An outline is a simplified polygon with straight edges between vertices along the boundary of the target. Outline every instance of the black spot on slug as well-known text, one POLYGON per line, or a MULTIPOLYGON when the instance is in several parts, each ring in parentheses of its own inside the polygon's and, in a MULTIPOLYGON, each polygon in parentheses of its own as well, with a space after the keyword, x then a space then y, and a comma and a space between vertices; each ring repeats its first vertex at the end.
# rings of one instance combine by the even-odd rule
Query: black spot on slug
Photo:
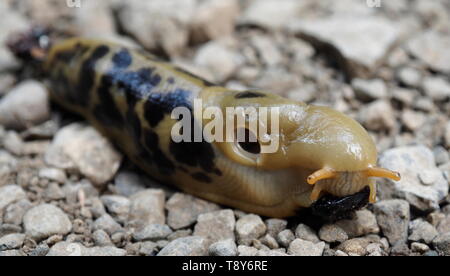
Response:
POLYGON ((107 73, 112 77, 114 83, 116 83, 118 88, 124 89, 126 93, 131 93, 136 97, 140 99, 146 98, 161 81, 161 76, 156 73, 153 74, 154 68, 142 68, 136 71, 127 71, 114 69, 107 73))
POLYGON ((158 125, 160 121, 164 118, 165 114, 170 114, 174 108, 179 107, 185 107, 191 110, 191 105, 189 97, 190 91, 185 90, 181 89, 177 89, 173 92, 167 93, 166 94, 160 93, 151 93, 145 103, 144 108, 145 119, 146 119, 152 128, 158 125))
POLYGON ((191 132, 191 142, 187 141, 182 141, 178 143, 171 141, 170 144, 169 149, 171 153, 177 161, 183 164, 193 167, 200 167, 204 171, 208 173, 214 173, 219 176, 222 175, 221 171, 216 168, 214 162, 215 155, 211 144, 203 140, 200 142, 194 142, 194 128, 200 128, 193 117, 191 117, 192 121, 191 124, 193 128, 191 132))
POLYGON ((109 47, 105 45, 101 45, 96 48, 93 51, 89 58, 88 58, 82 63, 81 68, 79 74, 79 83, 77 89, 79 93, 78 100, 79 105, 87 105, 89 101, 89 93, 94 85, 95 75, 95 66, 98 60, 105 56, 109 51, 109 47))
POLYGON ((149 151, 152 158, 161 173, 167 175, 171 174, 175 171, 175 167, 173 163, 168 159, 162 151, 159 146, 159 136, 153 131, 149 129, 145 129, 143 134, 144 136, 144 144, 148 152, 149 151))
POLYGON ((235 97, 236 99, 249 98, 266 97, 266 95, 262 93, 250 91, 243 91, 245 92, 240 92, 235 95, 235 97))
POLYGON ((135 107, 137 102, 137 98, 132 94, 128 93, 126 95, 127 107, 128 107, 127 111, 125 115, 126 127, 132 138, 134 142, 135 146, 139 146, 141 143, 140 139, 141 135, 141 124, 140 120, 135 111, 135 107))
POLYGON ((196 172, 198 173, 193 173, 191 176, 195 179, 201 182, 209 183, 213 181, 212 180, 209 176, 204 173, 200 172, 196 172))
POLYGON ((94 109, 94 114, 98 120, 102 122, 105 126, 112 127, 112 126, 117 127, 121 127, 123 124, 123 117, 120 111, 115 102, 111 93, 113 93, 111 89, 112 83, 111 75, 104 75, 101 80, 100 86, 97 92, 98 93, 99 101, 100 102, 94 109))
POLYGON ((115 68, 118 69, 126 69, 132 62, 132 57, 127 49, 123 48, 112 57, 112 60, 115 68))

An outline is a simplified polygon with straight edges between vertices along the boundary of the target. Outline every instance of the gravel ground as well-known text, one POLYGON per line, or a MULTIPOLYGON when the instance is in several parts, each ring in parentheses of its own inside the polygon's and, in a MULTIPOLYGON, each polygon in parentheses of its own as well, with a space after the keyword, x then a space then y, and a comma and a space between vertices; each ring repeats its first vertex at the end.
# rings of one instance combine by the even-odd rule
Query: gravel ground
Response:
POLYGON ((450 165, 450 4, 446 1, 381 1, 381 7, 368 7, 365 1, 264 0, 254 1, 221 0, 81 1, 81 8, 66 7, 66 1, 39 0, 33 1, 6 0, 0 3, 0 256, 17 255, 226 255, 231 256, 346 255, 450 255, 450 198, 448 194, 450 165), (328 105, 353 117, 369 130, 378 147, 380 166, 401 172, 402 181, 379 181, 378 202, 354 213, 354 217, 331 223, 319 222, 307 215, 286 220, 261 217, 208 202, 156 183, 130 165, 127 160, 90 126, 49 104, 46 91, 40 82, 30 79, 20 63, 14 59, 3 44, 8 34, 28 28, 33 22, 50 25, 59 31, 83 36, 100 37, 132 45, 139 44, 149 50, 169 56, 174 62, 210 80, 235 89, 256 87, 309 103, 328 105))

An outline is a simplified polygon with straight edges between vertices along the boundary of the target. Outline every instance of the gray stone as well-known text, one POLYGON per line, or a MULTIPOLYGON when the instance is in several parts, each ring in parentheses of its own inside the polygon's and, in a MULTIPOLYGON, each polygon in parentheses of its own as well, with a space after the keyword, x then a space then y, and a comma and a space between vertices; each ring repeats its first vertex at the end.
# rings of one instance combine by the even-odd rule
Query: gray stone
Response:
POLYGON ((391 92, 392 94, 392 98, 402 103, 406 106, 410 106, 413 105, 415 98, 416 97, 418 93, 417 90, 408 89, 399 87, 394 87, 396 88, 392 88, 391 92))
POLYGON ((367 254, 367 249, 366 251, 367 246, 371 243, 371 240, 366 238, 354 238, 346 241, 340 244, 336 249, 340 250, 351 256, 363 256, 367 254))
POLYGON ((439 209, 439 204, 448 194, 448 184, 441 172, 432 185, 423 185, 419 177, 419 173, 428 170, 431 174, 433 171, 440 172, 436 167, 432 151, 424 146, 418 146, 411 146, 399 147, 387 150, 380 157, 379 162, 380 166, 400 173, 401 177, 400 181, 385 180, 379 185, 380 191, 380 195, 385 194, 387 198, 394 196, 400 198, 405 199, 412 205, 420 210, 439 209))
POLYGON ((243 15, 239 17, 239 22, 252 25, 261 26, 265 28, 280 28, 284 26, 288 23, 297 18, 301 13, 307 3, 306 1, 286 0, 282 1, 272 0, 261 0, 259 1, 252 1, 246 8, 243 15))
POLYGON ((266 226, 258 215, 250 214, 239 219, 236 223, 236 231, 238 243, 239 244, 249 245, 253 239, 257 239, 266 233, 266 226))
POLYGON ((434 239, 433 241, 433 245, 437 252, 441 255, 450 256, 450 232, 446 232, 448 233, 441 234, 434 239))
POLYGON ((444 140, 445 144, 447 147, 448 148, 450 148, 450 122, 447 122, 447 124, 445 126, 444 140))
POLYGON ((388 101, 384 100, 378 100, 369 104, 362 108, 358 115, 359 121, 363 123, 363 124, 367 129, 376 131, 381 130, 388 130, 392 129, 395 125, 396 121, 394 113, 392 106, 388 101))
POLYGON ((13 74, 9 73, 3 73, 1 74, 0 75, 0 97, 5 95, 14 84, 16 82, 16 78, 13 74))
POLYGON ((139 247, 139 252, 141 255, 150 256, 154 255, 156 250, 157 244, 153 242, 149 241, 145 241, 147 242, 142 242, 140 248, 139 247))
POLYGON ((303 240, 310 241, 314 243, 320 242, 320 240, 317 235, 315 231, 310 227, 304 224, 300 224, 296 227, 295 234, 296 238, 302 239, 303 240))
POLYGON ((290 243, 288 250, 288 254, 296 256, 321 256, 324 250, 325 246, 325 242, 314 243, 310 241, 300 239, 296 239, 290 243))
POLYGON ((216 204, 197 198, 193 196, 182 193, 176 193, 166 202, 166 209, 168 210, 168 214, 167 221, 168 225, 174 229, 179 229, 187 227, 193 224, 197 219, 200 214, 206 213, 218 210, 220 207, 216 204))
POLYGON ((279 248, 279 247, 278 243, 274 237, 269 234, 267 234, 260 238, 261 243, 265 245, 271 249, 275 249, 279 248))
POLYGON ((362 236, 369 234, 375 234, 379 233, 379 227, 377 223, 375 215, 367 209, 362 210, 355 211, 354 216, 350 219, 341 220, 336 222, 336 226, 337 225, 345 231, 350 238, 362 236))
POLYGON ((25 193, 21 187, 17 185, 5 185, 7 186, 0 187, 0 211, 1 211, 10 204, 26 198, 26 194, 25 193))
MULTIPOLYGON (((66 182, 62 188, 68 203, 75 203, 79 201, 81 194, 87 202, 91 202, 99 200, 102 207, 104 209, 103 202, 102 204, 99 198, 98 199, 99 193, 98 189, 94 187, 90 181, 86 179, 82 179, 81 181, 77 182, 72 182, 70 181, 66 182)), ((98 204, 98 202, 94 202, 93 204, 98 204)))
POLYGON ((82 3, 81 7, 73 9, 73 13, 74 21, 73 19, 74 27, 80 32, 80 36, 87 37, 98 38, 102 38, 107 35, 111 35, 115 34, 115 24, 114 19, 110 5, 110 1, 87 1, 84 3, 82 3))
POLYGON ((194 63, 198 66, 204 68, 209 71, 212 75, 214 79, 210 81, 221 83, 230 77, 237 69, 241 65, 242 61, 242 57, 238 53, 238 52, 227 46, 224 42, 218 41, 212 41, 205 44, 198 50, 194 59, 194 63))
POLYGON ((94 183, 98 185, 102 185, 111 180, 117 171, 120 165, 122 157, 116 150, 108 140, 99 133, 92 127, 77 123, 73 123, 60 129, 54 138, 52 143, 45 154, 45 159, 46 163, 54 167, 62 169, 74 169, 78 171, 89 179, 94 183))
POLYGON ((44 168, 40 169, 38 174, 40 178, 43 178, 60 183, 64 183, 67 181, 67 177, 65 172, 63 170, 55 168, 44 168))
POLYGON ((49 237, 53 235, 64 235, 68 233, 72 230, 72 224, 66 214, 62 210, 55 206, 50 204, 42 204, 32 208, 26 212, 23 218, 23 223, 25 230, 26 234, 33 238, 38 240, 43 239, 49 237))
POLYGON ((256 248, 244 245, 239 245, 237 249, 238 251, 238 256, 256 256, 258 252, 258 248, 257 250, 256 248))
POLYGON ((340 250, 336 250, 334 254, 334 256, 350 256, 348 254, 340 250))
POLYGON ((450 47, 450 36, 431 29, 418 35, 409 40, 406 45, 407 50, 413 55, 423 61, 431 68, 434 70, 439 71, 446 73, 450 73, 450 53, 447 52, 450 47))
POLYGON ((6 127, 21 130, 26 128, 31 125, 35 125, 44 122, 50 118, 50 112, 48 95, 46 89, 40 82, 29 80, 20 84, 14 88, 4 97, 0 101, 0 123, 6 127), (34 95, 31 98, 30 95, 34 95))
POLYGON ((23 217, 24 215, 32 206, 31 202, 27 199, 22 199, 18 201, 9 205, 5 208, 3 219, 3 223, 10 224, 18 225, 22 224, 23 217))
POLYGON ((120 171, 116 176, 114 180, 115 186, 116 189, 118 193, 124 196, 128 197, 134 194, 142 191, 146 189, 146 179, 142 175, 129 171, 120 171))
POLYGON ((51 247, 49 252, 48 252, 47 256, 125 256, 127 252, 123 249, 120 249, 112 246, 96 247, 88 248, 78 243, 71 243, 64 241, 58 243, 51 247))
POLYGON ((423 113, 410 110, 411 109, 407 109, 402 112, 401 117, 402 122, 404 126, 409 129, 409 130, 414 131, 418 130, 426 121, 426 117, 423 113))
POLYGON ((250 37, 250 42, 253 48, 254 47, 257 54, 260 59, 261 59, 262 63, 269 67, 278 65, 283 62, 283 58, 279 48, 272 36, 258 35, 254 35, 250 37))
POLYGON ((445 232, 450 232, 450 215, 446 215, 437 225, 437 229, 440 234, 447 233, 445 232))
POLYGON ((236 221, 232 210, 226 209, 207 213, 199 215, 194 230, 193 235, 203 237, 207 246, 208 246, 212 243, 222 240, 229 239, 235 240, 235 236, 234 232, 236 221))
POLYGON ((65 198, 65 194, 63 190, 64 189, 61 189, 57 183, 53 182, 51 183, 49 183, 46 189, 45 189, 43 193, 43 197, 48 200, 57 200, 65 198))
POLYGON ((444 140, 447 147, 448 148, 450 148, 450 122, 447 122, 447 123, 445 127, 444 140))
POLYGON ((150 224, 140 229, 137 229, 133 234, 133 236, 134 240, 139 241, 155 241, 162 240, 166 238, 173 232, 170 228, 170 227, 166 225, 156 224, 150 224))
POLYGON ((422 253, 422 254, 426 252, 430 249, 428 245, 422 243, 416 242, 412 242, 411 245, 411 251, 413 252, 422 253))
POLYGON ((303 38, 318 46, 322 46, 326 45, 335 56, 335 59, 343 63, 344 69, 349 77, 364 77, 368 75, 367 73, 377 68, 386 58, 391 47, 404 35, 403 24, 396 24, 380 16, 347 16, 339 14, 325 18, 301 19, 293 20, 289 27, 290 31, 300 35, 303 38))
POLYGON ((11 257, 15 256, 19 257, 17 256, 25 256, 25 254, 20 250, 6 250, 4 251, 0 251, 0 257, 7 256, 11 257))
POLYGON ((87 200, 88 204, 90 205, 89 210, 94 218, 98 218, 106 214, 106 211, 104 206, 101 200, 97 197, 92 197, 87 200))
POLYGON ((30 256, 43 256, 47 255, 50 249, 48 245, 44 243, 41 243, 28 254, 30 256))
POLYGON ((317 94, 316 95, 317 88, 314 84, 310 83, 305 83, 305 84, 299 87, 294 88, 294 89, 287 92, 287 97, 290 99, 307 103, 311 102, 316 98, 317 94))
POLYGON ((255 256, 271 256, 269 257, 276 256, 290 256, 284 252, 279 251, 275 250, 258 250, 255 256))
POLYGON ((416 109, 421 110, 426 112, 430 112, 434 110, 436 108, 434 103, 433 100, 427 97, 422 97, 420 98, 415 100, 414 104, 413 102, 413 107, 416 109))
POLYGON ((170 242, 166 240, 160 240, 156 242, 156 245, 158 249, 161 249, 168 245, 170 242))
POLYGON ((167 235, 167 239, 169 242, 178 238, 180 238, 190 236, 192 235, 192 230, 190 229, 181 229, 183 230, 179 230, 175 231, 168 236, 167 235))
POLYGON ((278 233, 277 238, 278 243, 282 245, 283 247, 287 248, 291 242, 295 239, 295 235, 293 234, 291 230, 287 229, 284 230, 278 233))
POLYGON ((150 224, 154 223, 159 224, 165 224, 165 214, 164 210, 165 204, 165 195, 163 190, 157 189, 147 189, 139 192, 130 197, 131 204, 130 211, 129 221, 129 225, 136 227, 141 227, 150 224))
POLYGON ((163 248, 157 255, 160 256, 206 256, 208 252, 208 248, 207 246, 206 239, 202 237, 196 236, 192 236, 190 237, 180 238, 172 241, 163 248))
POLYGON ((0 224, 0 237, 1 237, 8 234, 14 233, 18 233, 22 232, 22 228, 20 226, 11 224, 0 224))
POLYGON ((69 219, 67 215, 59 208, 53 205, 49 204, 41 204, 27 211, 23 218, 23 223, 25 230, 26 234, 33 238, 38 240, 43 239, 49 237, 53 235, 65 235, 69 233, 72 229, 72 224, 69 219))
POLYGON ((439 77, 428 77, 424 79, 423 84, 423 90, 425 91, 426 95, 433 99, 433 100, 440 101, 450 98, 450 83, 443 78, 439 77))
POLYGON ((235 243, 232 239, 225 239, 227 240, 222 240, 214 243, 210 245, 209 250, 209 255, 214 256, 236 256, 238 255, 238 251, 237 247, 235 243))
POLYGON ((95 245, 100 246, 109 246, 113 245, 113 244, 108 234, 104 230, 100 229, 93 231, 92 237, 94 241, 95 245))
POLYGON ((387 97, 387 89, 386 85, 382 79, 376 79, 368 80, 356 78, 352 80, 352 86, 355 92, 355 96, 359 99, 363 101, 369 102, 370 101, 387 97))
POLYGON ((408 86, 413 87, 418 87, 420 84, 422 79, 422 75, 421 71, 413 67, 402 67, 397 73, 397 77, 400 81, 402 83, 408 86))
POLYGON ((17 156, 23 155, 24 153, 25 144, 17 132, 13 131, 7 131, 5 135, 3 141, 3 147, 9 152, 17 156))
POLYGON ((209 0, 201 2, 197 5, 191 20, 190 26, 191 30, 191 38, 196 42, 200 42, 217 39, 231 34, 234 30, 234 24, 240 8, 237 0, 224 1, 218 0, 209 0))
POLYGON ((372 244, 367 245, 366 249, 368 257, 369 256, 383 256, 385 254, 383 250, 381 249, 381 245, 377 243, 370 243, 372 244))
POLYGON ((287 223, 287 221, 283 219, 274 218, 270 218, 270 219, 265 220, 265 222, 267 229, 267 233, 273 237, 277 237, 278 233, 279 233, 285 229, 286 229, 287 223))
POLYGON ((450 161, 450 156, 448 152, 444 147, 440 146, 436 146, 433 150, 433 152, 435 159, 437 165, 440 165, 446 163, 450 161))
POLYGON ((340 243, 345 241, 349 238, 348 237, 347 233, 340 227, 335 224, 326 224, 320 228, 319 233, 319 237, 320 239, 329 243, 333 243, 338 242, 340 243))
POLYGON ((379 225, 383 233, 388 239, 390 244, 393 245, 399 242, 406 242, 408 235, 408 225, 410 218, 410 208, 408 202, 403 200, 395 199, 388 200, 380 201, 374 204, 374 211, 379 225))
POLYGON ((109 234, 110 235, 111 235, 122 230, 122 229, 121 225, 114 220, 110 215, 106 214, 104 214, 96 220, 94 221, 93 225, 93 229, 96 230, 103 230, 109 234))
POLYGON ((164 0, 148 1, 133 0, 131 1, 122 2, 118 8, 118 18, 125 32, 135 37, 137 41, 150 51, 162 49, 171 56, 177 56, 181 51, 187 45, 189 36, 189 24, 194 15, 196 2, 193 0, 178 0, 168 1, 164 0))
POLYGON ((11 52, 6 46, 6 44, 11 34, 24 32, 31 28, 31 23, 27 20, 25 16, 19 13, 16 9, 12 9, 10 3, 3 1, 0 4, 0 18, 2 18, 2 22, 0 32, 0 71, 5 71, 13 69, 17 69, 18 63, 11 52))
POLYGON ((420 180, 423 185, 432 185, 442 176, 442 172, 439 170, 431 169, 427 169, 418 173, 419 180, 420 180))
POLYGON ((409 241, 423 242, 427 244, 430 244, 435 237, 439 234, 435 227, 422 219, 417 219, 409 223, 410 234, 408 238, 409 241))
POLYGON ((123 223, 127 220, 130 212, 130 206, 131 204, 129 199, 125 197, 116 195, 106 195, 99 197, 106 208, 106 209, 113 217, 117 219, 118 222, 123 223))
POLYGON ((20 248, 23 244, 25 238, 25 234, 21 234, 16 233, 12 234, 6 235, 0 238, 0 251, 15 249, 16 249, 20 248))

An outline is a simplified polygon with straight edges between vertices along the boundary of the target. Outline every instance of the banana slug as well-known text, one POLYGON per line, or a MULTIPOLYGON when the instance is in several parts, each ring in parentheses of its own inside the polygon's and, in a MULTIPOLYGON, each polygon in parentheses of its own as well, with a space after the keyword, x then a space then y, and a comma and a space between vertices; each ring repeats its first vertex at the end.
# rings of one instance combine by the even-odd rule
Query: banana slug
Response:
POLYGON ((384 177, 399 180, 399 174, 377 166, 377 152, 374 143, 364 128, 353 119, 330 108, 305 104, 262 91, 236 91, 218 86, 141 50, 131 49, 108 42, 78 38, 72 38, 52 45, 42 44, 43 33, 35 32, 18 38, 8 45, 18 57, 37 63, 42 76, 49 89, 52 100, 70 111, 81 115, 106 136, 140 168, 159 181, 172 184, 184 191, 208 200, 266 216, 283 217, 295 215, 299 209, 313 206, 317 210, 325 209, 317 204, 326 204, 332 214, 334 209, 347 212, 376 200, 376 189, 374 177, 384 177), (208 120, 194 116, 193 105, 194 99, 202 99, 203 108, 214 106, 224 111, 228 107, 279 107, 279 150, 269 153, 261 152, 261 141, 227 142, 174 142, 171 138, 171 130, 177 121, 170 116, 174 108, 182 106, 190 110, 194 124, 204 125, 208 120))

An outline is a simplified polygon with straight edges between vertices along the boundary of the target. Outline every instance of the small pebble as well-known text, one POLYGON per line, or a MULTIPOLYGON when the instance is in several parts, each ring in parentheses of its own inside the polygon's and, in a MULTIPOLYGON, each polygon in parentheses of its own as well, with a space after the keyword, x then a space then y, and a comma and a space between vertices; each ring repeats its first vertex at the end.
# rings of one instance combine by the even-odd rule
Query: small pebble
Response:
POLYGON ((38 240, 49 237, 56 234, 64 235, 68 233, 72 230, 72 224, 67 215, 59 208, 53 205, 49 204, 41 204, 27 211, 23 218, 23 223, 26 234, 33 238, 38 240))
POLYGON ((245 245, 249 245, 253 239, 257 239, 263 235, 266 231, 266 226, 258 215, 250 214, 239 219, 236 223, 236 231, 238 243, 245 245))
POLYGON ((325 246, 325 242, 314 243, 310 241, 299 239, 298 238, 291 242, 288 249, 288 254, 296 256, 321 256, 324 250, 325 246))
POLYGON ((232 239, 228 239, 220 241, 214 243, 210 245, 209 250, 209 255, 214 256, 237 256, 238 252, 238 249, 235 243, 232 239))
POLYGON ((296 227, 295 234, 296 238, 302 239, 303 240, 310 241, 314 243, 320 242, 320 240, 317 235, 315 231, 310 227, 304 224, 300 224, 296 227))
POLYGON ((206 244, 206 240, 204 238, 196 236, 192 236, 190 237, 186 237, 177 239, 172 241, 165 246, 157 255, 160 256, 205 256, 208 252, 208 248, 206 244))

